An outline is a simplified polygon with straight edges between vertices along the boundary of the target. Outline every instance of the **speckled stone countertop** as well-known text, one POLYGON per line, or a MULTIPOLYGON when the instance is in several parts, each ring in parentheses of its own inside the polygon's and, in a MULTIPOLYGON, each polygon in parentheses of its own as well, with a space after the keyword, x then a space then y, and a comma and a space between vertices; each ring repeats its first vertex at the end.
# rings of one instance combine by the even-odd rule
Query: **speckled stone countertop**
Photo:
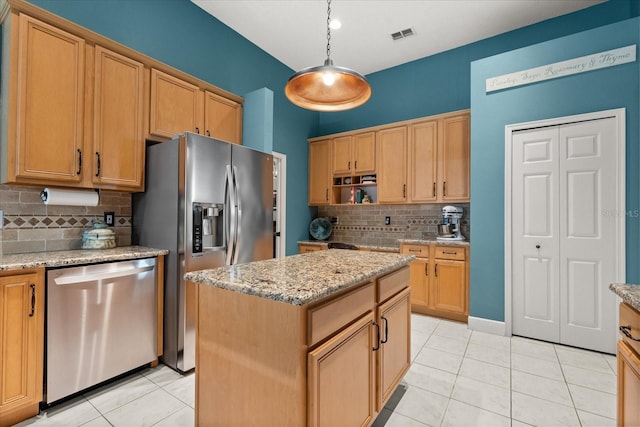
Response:
POLYGON ((442 245, 463 246, 469 246, 471 243, 467 240, 457 241, 451 240, 453 241, 442 241, 435 238, 431 239, 398 239, 399 243, 416 244, 435 244, 442 245))
MULTIPOLYGON (((399 246, 394 247, 384 246, 368 245, 360 244, 356 244, 359 250, 378 251, 384 252, 399 253, 399 246)), ((306 240, 296 242, 299 244, 313 245, 322 246, 327 246, 331 241, 306 240)))
POLYGON ((55 251, 5 255, 0 255, 0 271, 25 269, 43 267, 58 267, 72 265, 89 264, 121 260, 145 258, 168 254, 167 250, 154 249, 140 246, 126 246, 112 249, 55 251))
POLYGON ((319 300, 336 292, 374 277, 393 271, 407 264, 416 257, 412 256, 388 253, 333 249, 286 257, 192 272, 185 274, 185 279, 200 284, 207 285, 296 305, 305 305, 319 300))
POLYGON ((637 310, 640 311, 640 286, 638 285, 627 284, 619 283, 611 283, 609 286, 610 290, 616 294, 623 299, 623 301, 630 305, 637 310))

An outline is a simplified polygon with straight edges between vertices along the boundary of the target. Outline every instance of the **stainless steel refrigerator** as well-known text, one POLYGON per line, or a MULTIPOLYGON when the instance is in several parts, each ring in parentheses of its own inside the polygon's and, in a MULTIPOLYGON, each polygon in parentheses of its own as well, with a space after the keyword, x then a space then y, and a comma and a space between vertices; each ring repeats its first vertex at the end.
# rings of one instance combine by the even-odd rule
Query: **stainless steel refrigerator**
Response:
POLYGON ((170 253, 165 257, 164 320, 164 363, 177 370, 184 372, 195 368, 195 287, 182 280, 185 272, 265 259, 273 258, 273 228, 272 217, 273 195, 273 159, 270 155, 241 146, 187 132, 167 142, 148 146, 146 153, 146 188, 144 193, 136 193, 133 197, 133 243, 149 247, 167 249, 170 253))

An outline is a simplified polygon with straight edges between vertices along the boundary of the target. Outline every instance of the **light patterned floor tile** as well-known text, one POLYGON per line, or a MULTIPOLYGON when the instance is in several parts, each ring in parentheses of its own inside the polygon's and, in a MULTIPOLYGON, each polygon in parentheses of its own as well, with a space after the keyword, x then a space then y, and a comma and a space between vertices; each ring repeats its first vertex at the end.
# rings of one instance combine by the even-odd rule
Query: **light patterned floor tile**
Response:
POLYGON ((465 357, 462 362, 462 364, 459 372, 459 376, 463 376, 472 379, 508 389, 510 386, 510 370, 507 368, 480 361, 465 357))
POLYGON ((448 403, 448 398, 425 390, 410 386, 395 409, 394 413, 400 414, 430 426, 435 426, 439 425, 442 419, 448 403))
POLYGON ((568 406, 573 408, 573 403, 566 382, 547 378, 515 370, 511 371, 512 386, 512 390, 518 392, 568 406))
POLYGON ((617 360, 616 356, 612 355, 605 355, 603 356, 607 362, 614 373, 615 374, 617 374, 617 360))
POLYGON ((466 377, 458 376, 452 393, 451 398, 485 410, 490 411, 503 416, 510 416, 510 390, 474 380, 466 377))
POLYGON ((611 394, 571 384, 568 385, 568 386, 576 408, 588 412, 608 418, 616 418, 616 396, 611 394))
POLYGON ((127 427, 131 426, 144 427, 153 425, 171 415, 184 408, 186 405, 162 389, 158 389, 154 391, 109 412, 104 415, 107 420, 115 427, 127 427))
MULTIPOLYGON (((384 427, 428 427, 427 424, 424 424, 418 421, 400 414, 398 413, 391 413, 389 417, 385 422, 384 427)), ((371 427, 375 427, 375 425, 371 427)))
POLYGON ((465 358, 469 358, 504 367, 510 367, 511 363, 510 359, 511 359, 509 350, 489 347, 473 343, 469 343, 465 353, 465 358))
POLYGON ((524 355, 552 361, 558 361, 554 346, 552 344, 520 337, 512 337, 511 342, 511 349, 512 353, 524 355))
POLYGON ((469 341, 469 343, 472 343, 493 348, 498 348, 502 349, 509 350, 510 346, 510 338, 504 336, 486 333, 478 331, 473 331, 469 341))
POLYGON ((613 394, 616 394, 617 388, 617 377, 613 372, 607 373, 585 369, 569 365, 563 365, 562 368, 567 383, 581 386, 613 394))
POLYGON ((555 361, 546 360, 513 353, 511 354, 512 369, 536 375, 558 380, 563 380, 564 378, 559 363, 555 361))
POLYGON ((181 374, 165 365, 161 364, 156 367, 147 369, 141 372, 141 374, 159 386, 162 387, 166 386, 179 379, 183 377, 181 374))
POLYGON ((113 426, 103 417, 101 416, 97 418, 84 424, 81 424, 81 427, 109 427, 113 426))
POLYGON ((431 334, 437 327, 440 323, 440 319, 435 318, 427 316, 416 314, 411 314, 411 331, 418 331, 425 332, 431 334))
POLYGON ((611 368, 605 359, 602 354, 590 351, 564 347, 562 346, 556 345, 556 352, 561 364, 579 367, 585 369, 595 370, 607 373, 611 372, 611 368))
POLYGON ((458 373, 462 360, 462 356, 425 347, 420 352, 414 361, 414 362, 456 374, 458 373))
POLYGON ((582 425, 582 427, 616 427, 616 420, 614 419, 604 417, 580 410, 577 410, 578 415, 582 425))
POLYGON ((425 345, 426 347, 435 349, 462 356, 465 352, 467 342, 462 340, 450 338, 438 335, 432 335, 428 340, 425 345))
POLYGON ((94 407, 103 414, 111 411, 159 388, 158 386, 145 377, 138 374, 126 378, 99 389, 90 392, 84 395, 94 407))
POLYGON ((506 417, 451 399, 441 426, 444 427, 511 427, 510 419, 506 417))
POLYGON ((187 375, 163 388, 169 393, 180 400, 187 405, 193 408, 195 407, 195 373, 191 373, 187 375))
POLYGON ((79 425, 83 424, 101 417, 101 414, 83 397, 78 397, 50 408, 44 411, 37 416, 24 421, 16 425, 17 427, 32 426, 56 426, 79 425))
POLYGON ((154 427, 193 427, 195 424, 195 413, 193 408, 186 406, 154 425, 154 427))
POLYGON ((467 324, 463 323, 442 320, 432 334, 436 335, 459 340, 468 341, 472 333, 472 331, 468 329, 467 324))
POLYGON ((410 385, 448 397, 451 395, 456 378, 455 374, 423 365, 419 363, 415 363, 414 362, 403 379, 410 385))
POLYGON ((565 427, 576 426, 581 426, 574 408, 563 405, 513 391, 512 396, 512 419, 536 426, 561 426, 565 427))

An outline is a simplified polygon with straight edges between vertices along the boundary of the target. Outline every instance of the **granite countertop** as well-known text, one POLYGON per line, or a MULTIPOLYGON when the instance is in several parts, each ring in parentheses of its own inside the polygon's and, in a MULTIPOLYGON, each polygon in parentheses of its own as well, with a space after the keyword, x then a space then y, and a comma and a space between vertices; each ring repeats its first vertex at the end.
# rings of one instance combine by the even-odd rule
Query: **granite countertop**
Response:
POLYGON ((0 255, 0 271, 26 269, 44 267, 48 268, 72 265, 89 264, 113 261, 144 258, 168 254, 167 250, 154 249, 140 246, 126 246, 111 249, 55 251, 5 255, 0 255))
POLYGON ((610 290, 614 292, 617 295, 622 298, 622 300, 640 312, 640 286, 631 284, 621 283, 611 283, 609 286, 610 290))
POLYGON ((469 246, 470 242, 467 240, 452 240, 448 241, 438 240, 435 238, 430 239, 398 239, 399 243, 416 244, 435 244, 442 245, 463 246, 469 246))
POLYGON ((305 305, 319 300, 336 292, 374 277, 393 271, 407 264, 416 257, 412 256, 380 252, 365 252, 348 250, 333 249, 297 255, 206 270, 195 271, 185 274, 185 279, 194 282, 296 305, 305 305))

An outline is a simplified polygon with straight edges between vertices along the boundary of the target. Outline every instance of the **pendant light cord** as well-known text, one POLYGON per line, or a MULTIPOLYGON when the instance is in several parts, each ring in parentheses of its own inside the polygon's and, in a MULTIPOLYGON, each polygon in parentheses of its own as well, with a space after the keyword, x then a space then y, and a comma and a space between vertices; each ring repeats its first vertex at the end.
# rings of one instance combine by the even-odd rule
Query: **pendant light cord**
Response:
POLYGON ((329 61, 330 57, 331 51, 330 43, 331 37, 330 22, 331 4, 331 0, 327 0, 327 5, 328 3, 327 10, 327 58, 329 61))

